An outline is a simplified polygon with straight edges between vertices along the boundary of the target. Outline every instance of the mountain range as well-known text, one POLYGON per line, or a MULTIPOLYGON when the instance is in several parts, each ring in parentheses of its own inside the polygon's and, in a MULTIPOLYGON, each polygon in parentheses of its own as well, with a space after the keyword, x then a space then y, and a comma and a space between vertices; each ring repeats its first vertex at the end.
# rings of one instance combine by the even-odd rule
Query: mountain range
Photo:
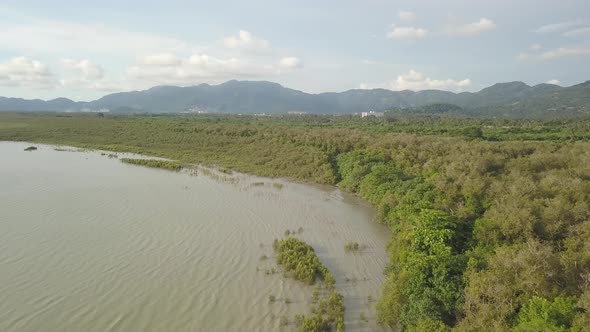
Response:
POLYGON ((369 111, 382 111, 392 109, 409 110, 434 104, 450 104, 458 106, 452 108, 454 114, 476 116, 519 117, 577 116, 590 114, 590 81, 568 87, 549 84, 530 86, 522 82, 497 83, 480 91, 456 93, 438 90, 409 91, 394 91, 383 89, 356 89, 338 93, 333 92, 312 94, 284 87, 279 84, 265 81, 239 81, 233 80, 217 85, 203 84, 185 87, 169 86, 158 86, 142 91, 123 92, 110 94, 91 102, 76 102, 66 98, 59 98, 47 101, 0 97, 0 111, 47 111, 68 112, 91 111, 107 111, 115 113, 146 113, 204 112, 253 114, 279 114, 291 112, 342 114, 369 111))

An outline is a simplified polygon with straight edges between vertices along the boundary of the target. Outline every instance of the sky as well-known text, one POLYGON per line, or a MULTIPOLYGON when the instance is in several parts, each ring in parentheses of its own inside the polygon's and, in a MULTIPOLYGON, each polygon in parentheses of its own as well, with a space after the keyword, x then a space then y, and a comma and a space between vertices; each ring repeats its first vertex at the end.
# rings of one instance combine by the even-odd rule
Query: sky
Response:
POLYGON ((590 0, 584 0, 420 0, 404 1, 382 0, 319 0, 182 1, 178 0, 156 1, 3 0, 0 4, 0 96, 48 99, 64 97, 76 100, 93 100, 110 93, 145 89, 158 85, 190 86, 203 83, 218 84, 231 79, 273 81, 294 89, 312 93, 376 88, 421 90, 478 91, 497 82, 522 81, 531 85, 547 82, 564 86, 573 85, 590 79, 590 0))

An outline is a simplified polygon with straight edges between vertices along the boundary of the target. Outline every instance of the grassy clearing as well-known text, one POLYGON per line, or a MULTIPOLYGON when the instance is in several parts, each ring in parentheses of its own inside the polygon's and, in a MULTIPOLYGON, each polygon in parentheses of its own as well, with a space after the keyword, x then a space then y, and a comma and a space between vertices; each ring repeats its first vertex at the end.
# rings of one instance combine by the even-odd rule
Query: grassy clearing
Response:
POLYGON ((0 120, 0 130, 7 129, 15 129, 24 128, 28 126, 29 124, 22 122, 1 122, 0 120))

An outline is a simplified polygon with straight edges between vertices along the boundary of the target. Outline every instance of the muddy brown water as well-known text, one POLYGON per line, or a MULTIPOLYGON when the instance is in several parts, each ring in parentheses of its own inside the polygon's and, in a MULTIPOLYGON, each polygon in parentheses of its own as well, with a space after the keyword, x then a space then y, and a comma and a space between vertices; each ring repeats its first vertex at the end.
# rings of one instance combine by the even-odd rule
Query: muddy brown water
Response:
POLYGON ((273 239, 283 237, 286 230, 304 230, 297 236, 311 245, 336 278, 336 287, 343 295, 346 308, 345 322, 347 331, 365 331, 382 330, 375 322, 375 301, 379 295, 387 259, 385 249, 390 233, 387 228, 373 221, 374 210, 360 200, 333 187, 303 184, 239 174, 225 175, 199 169, 196 176, 187 171, 174 172, 126 164, 95 151, 57 152, 54 146, 40 145, 37 151, 23 151, 30 143, 0 142, 0 331, 254 331, 295 330, 294 324, 279 328, 279 317, 308 312, 313 288, 279 274, 267 275, 264 271, 276 266, 271 246, 273 239), (345 253, 344 246, 347 241, 356 241, 367 247, 357 253, 345 253), (360 320, 361 312, 369 319, 368 323, 360 320), (269 295, 274 295, 277 300, 269 303, 269 295))

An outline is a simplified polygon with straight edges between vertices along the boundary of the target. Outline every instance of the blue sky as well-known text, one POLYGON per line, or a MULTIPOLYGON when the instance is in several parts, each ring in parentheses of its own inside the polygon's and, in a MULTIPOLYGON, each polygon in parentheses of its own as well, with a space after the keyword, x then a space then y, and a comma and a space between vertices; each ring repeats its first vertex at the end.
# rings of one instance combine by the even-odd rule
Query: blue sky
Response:
POLYGON ((217 84, 230 79, 269 80, 307 92, 342 91, 355 88, 386 88, 394 90, 441 89, 455 91, 475 91, 495 83, 518 80, 531 84, 554 82, 566 87, 590 79, 590 1, 586 0, 511 0, 482 1, 478 0, 426 1, 359 0, 287 1, 174 1, 159 2, 137 1, 50 1, 4 0, 0 6, 0 96, 49 99, 62 96, 78 100, 90 100, 112 92, 144 89, 156 85, 191 85, 203 83, 217 84))

